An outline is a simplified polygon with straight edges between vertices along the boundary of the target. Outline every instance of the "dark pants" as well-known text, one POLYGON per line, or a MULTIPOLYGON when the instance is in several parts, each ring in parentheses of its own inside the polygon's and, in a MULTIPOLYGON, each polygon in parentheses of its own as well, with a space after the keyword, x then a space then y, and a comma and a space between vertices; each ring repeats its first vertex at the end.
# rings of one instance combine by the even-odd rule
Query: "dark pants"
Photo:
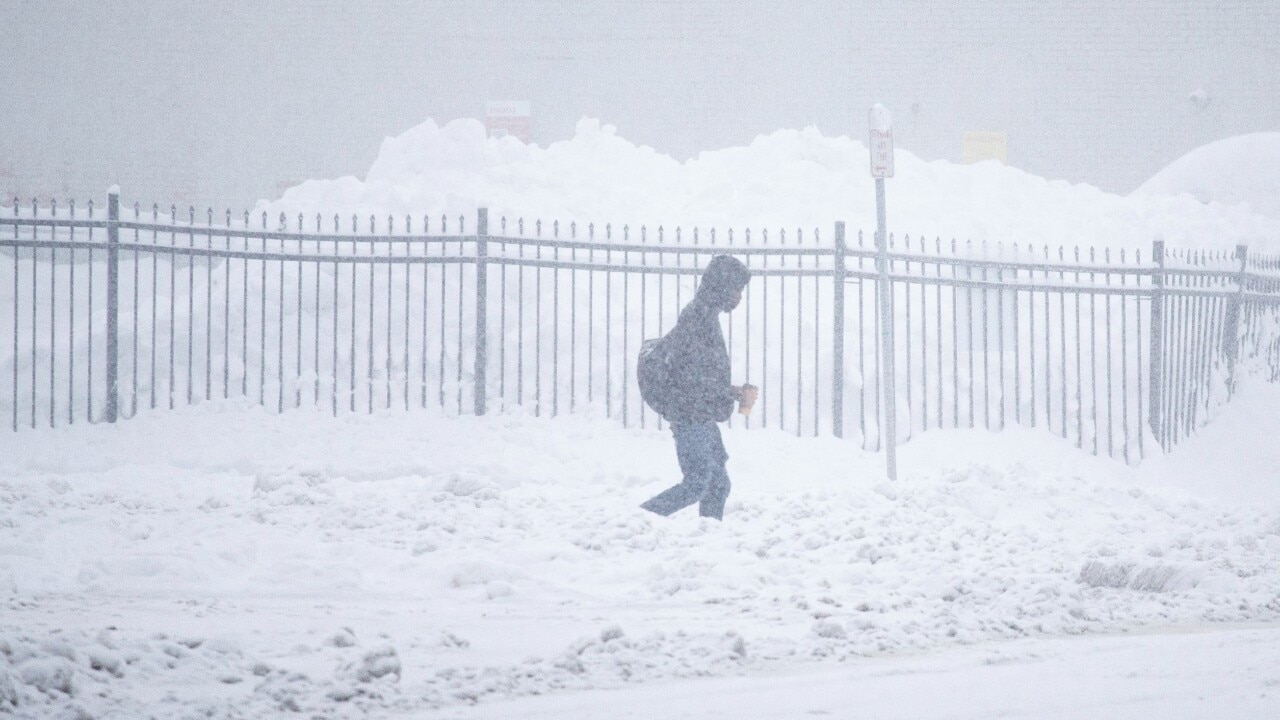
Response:
POLYGON ((683 481, 655 496, 641 505, 644 509, 666 516, 697 502, 700 516, 722 519, 724 506, 731 486, 725 466, 728 456, 724 448, 719 427, 713 422, 700 423, 680 423, 671 425, 683 481))

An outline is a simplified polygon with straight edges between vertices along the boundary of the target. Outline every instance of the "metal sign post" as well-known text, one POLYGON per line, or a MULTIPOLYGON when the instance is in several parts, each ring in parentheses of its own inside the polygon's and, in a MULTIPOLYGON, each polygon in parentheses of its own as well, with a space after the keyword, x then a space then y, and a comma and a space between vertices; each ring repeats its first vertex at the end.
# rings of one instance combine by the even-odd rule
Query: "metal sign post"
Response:
POLYGON ((876 103, 869 112, 871 174, 875 178, 877 210, 876 257, 881 338, 881 362, 880 383, 883 413, 881 420, 881 432, 886 454, 887 475, 891 481, 896 479, 896 406, 894 340, 894 317, 892 283, 889 273, 885 201, 885 179, 894 176, 892 115, 882 106, 876 103))

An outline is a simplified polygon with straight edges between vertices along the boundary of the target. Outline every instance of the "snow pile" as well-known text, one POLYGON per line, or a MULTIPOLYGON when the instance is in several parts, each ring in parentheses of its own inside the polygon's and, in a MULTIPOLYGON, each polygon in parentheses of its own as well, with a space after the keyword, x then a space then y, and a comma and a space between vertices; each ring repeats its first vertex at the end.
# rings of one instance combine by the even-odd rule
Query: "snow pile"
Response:
MULTIPOLYGON (((845 220, 853 230, 875 230, 874 188, 866 145, 847 136, 827 137, 814 128, 778 131, 757 137, 750 145, 705 152, 683 164, 619 136, 614 127, 584 117, 572 139, 541 148, 509 137, 488 139, 478 120, 455 120, 441 127, 431 119, 385 142, 364 179, 311 180, 289 190, 278 200, 258 204, 272 215, 323 214, 361 215, 394 216, 399 227, 407 214, 420 229, 422 216, 474 217, 475 207, 488 206, 495 215, 598 224, 701 227, 829 229, 836 220, 845 220)), ((1148 248, 1152 239, 1162 237, 1174 245, 1226 248, 1245 241, 1257 248, 1280 243, 1280 218, 1258 216, 1245 207, 1205 206, 1191 197, 1151 195, 1116 196, 1087 185, 1047 180, 995 162, 961 165, 943 161, 926 162, 900 149, 895 154, 896 176, 888 182, 889 224, 895 233, 1000 242, 1148 248)))
POLYGON ((1134 193, 1149 196, 1187 194, 1204 204, 1217 203, 1226 206, 1241 204, 1256 213, 1280 219, 1280 132, 1264 132, 1228 138, 1205 145, 1188 153, 1162 170, 1137 189, 1134 193))
MULTIPOLYGON (((881 457, 832 438, 802 439, 774 431, 727 431, 733 489, 724 524, 683 514, 661 519, 636 507, 678 475, 669 435, 652 431, 626 431, 589 413, 544 420, 517 413, 455 418, 427 412, 340 416, 300 410, 280 416, 234 403, 212 403, 171 413, 148 413, 126 424, 4 435, 0 464, 0 585, 7 599, 0 627, 0 702, 31 718, 77 707, 90 714, 137 714, 167 701, 186 713, 271 715, 285 710, 355 718, 376 710, 408 713, 500 698, 675 678, 766 671, 803 662, 913 652, 1006 638, 1115 631, 1137 627, 1280 619, 1280 499, 1276 494, 1239 503, 1170 487, 1158 464, 1136 468, 1084 455, 1059 439, 1031 430, 926 433, 902 449, 902 481, 884 481, 881 457)), ((1274 425, 1275 393, 1255 398, 1263 427, 1234 441, 1245 447, 1274 425)), ((1185 473, 1213 474, 1212 457, 1179 455, 1185 473)))

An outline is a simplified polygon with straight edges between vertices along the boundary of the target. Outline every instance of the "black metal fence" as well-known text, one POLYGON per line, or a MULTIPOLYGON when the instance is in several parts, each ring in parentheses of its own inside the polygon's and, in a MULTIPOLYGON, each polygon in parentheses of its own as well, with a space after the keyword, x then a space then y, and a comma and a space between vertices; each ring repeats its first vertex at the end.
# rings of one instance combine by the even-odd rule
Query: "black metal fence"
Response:
POLYGON ((492 219, 481 209, 469 228, 467 218, 235 215, 121 206, 113 193, 105 209, 19 203, 0 219, 0 247, 12 268, 0 293, 0 338, 12 338, 0 393, 14 429, 108 420, 209 400, 239 398, 280 411, 309 405, 335 413, 436 407, 455 414, 525 409, 541 416, 590 410, 632 426, 662 425, 638 398, 633 365, 641 342, 671 328, 711 256, 722 253, 740 257, 754 273, 742 306, 724 321, 735 378, 762 387, 756 412, 730 421, 747 427, 850 437, 872 450, 934 428, 1040 426, 1091 452, 1134 462, 1148 452, 1149 438, 1168 450, 1210 419, 1247 374, 1275 381, 1280 364, 1280 258, 1170 249, 1156 241, 1150 251, 995 245, 889 236, 874 244, 834 223, 829 236, 820 229, 743 232, 492 219), (888 367, 896 387, 888 404, 888 367))

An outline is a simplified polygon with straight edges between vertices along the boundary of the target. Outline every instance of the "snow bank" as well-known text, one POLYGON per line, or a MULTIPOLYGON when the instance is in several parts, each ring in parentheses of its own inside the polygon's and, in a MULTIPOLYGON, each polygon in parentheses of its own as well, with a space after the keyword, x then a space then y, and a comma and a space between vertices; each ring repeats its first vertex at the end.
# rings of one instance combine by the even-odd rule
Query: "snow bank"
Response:
MULTIPOLYGON (((431 119, 385 142, 365 178, 316 179, 287 190, 279 200, 258 203, 268 213, 343 215, 412 217, 473 216, 476 206, 487 206, 496 214, 596 224, 739 228, 830 228, 835 220, 845 220, 853 230, 875 230, 874 189, 866 145, 847 136, 828 137, 813 128, 781 130, 757 137, 750 145, 705 152, 683 163, 618 136, 614 127, 586 117, 578 123, 574 138, 542 148, 510 137, 487 138, 481 122, 457 119, 441 127, 431 119)), ((888 222, 895 233, 998 242, 1148 248, 1155 237, 1199 248, 1226 248, 1245 241, 1258 248, 1280 244, 1280 217, 1263 217, 1244 207, 1204 205, 1192 197, 1139 194, 1123 198, 1086 185, 1047 180, 993 161, 970 165, 924 161, 901 149, 895 155, 896 175, 888 184, 888 222)))
MULTIPOLYGON (((674 480, 678 471, 668 434, 625 430, 589 413, 545 420, 518 413, 456 418, 428 412, 340 416, 299 410, 282 416, 235 404, 212 403, 170 413, 147 413, 129 423, 7 435, 0 439, 0 587, 9 599, 0 628, 0 699, 33 718, 76 705, 92 714, 138 711, 168 697, 186 712, 271 714, 287 709, 343 717, 379 710, 411 712, 498 698, 671 678, 755 672, 802 662, 921 651, 1004 638, 1116 631, 1137 627, 1280 619, 1280 501, 1242 502, 1176 488, 1151 471, 1083 455, 1061 440, 1033 431, 927 433, 902 449, 902 481, 886 482, 880 457, 831 438, 802 439, 774 431, 727 431, 733 489, 723 524, 685 513, 662 519, 636 505, 674 480)), ((1214 473, 1193 455, 1179 462, 1214 473)))
POLYGON ((1280 219, 1280 132, 1264 132, 1223 139, 1193 150, 1163 169, 1136 190, 1134 195, 1155 196, 1189 195, 1204 204, 1216 203, 1224 206, 1243 205, 1253 212, 1280 219))

